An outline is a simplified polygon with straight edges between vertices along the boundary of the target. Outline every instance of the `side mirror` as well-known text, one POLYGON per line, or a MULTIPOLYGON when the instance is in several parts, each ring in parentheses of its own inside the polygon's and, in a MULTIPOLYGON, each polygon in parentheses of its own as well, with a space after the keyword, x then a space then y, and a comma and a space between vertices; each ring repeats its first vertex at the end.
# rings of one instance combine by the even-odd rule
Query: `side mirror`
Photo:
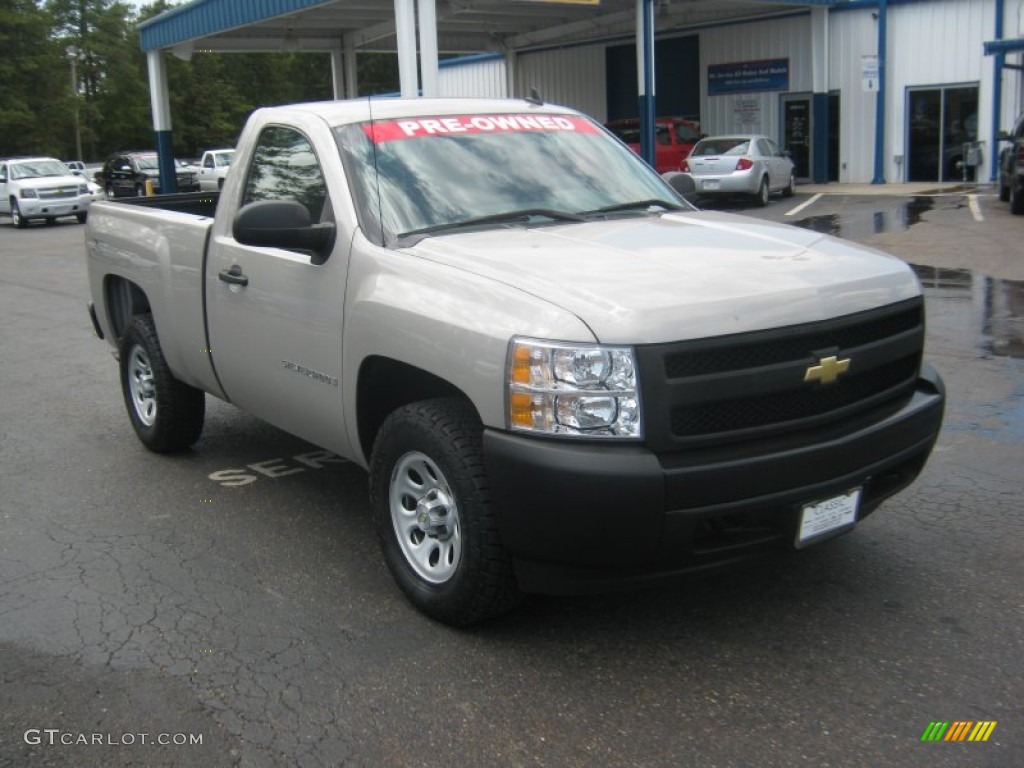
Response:
POLYGON ((696 186, 691 176, 677 171, 673 171, 662 174, 663 180, 685 200, 691 203, 696 196, 696 186))
POLYGON ((273 247, 308 253, 313 264, 318 265, 324 263, 330 255, 335 239, 335 225, 328 223, 314 224, 308 208, 300 202, 288 200, 268 200, 254 202, 243 206, 234 217, 232 235, 240 244, 261 247, 273 247))

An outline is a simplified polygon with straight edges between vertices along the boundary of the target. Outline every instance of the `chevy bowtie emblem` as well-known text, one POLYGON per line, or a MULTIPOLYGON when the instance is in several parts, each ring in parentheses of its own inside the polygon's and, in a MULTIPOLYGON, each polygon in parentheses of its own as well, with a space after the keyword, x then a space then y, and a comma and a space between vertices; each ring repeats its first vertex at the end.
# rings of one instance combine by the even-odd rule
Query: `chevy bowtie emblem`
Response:
POLYGON ((840 360, 834 355, 832 356, 820 358, 818 364, 808 367, 805 372, 804 382, 819 382, 824 385, 835 383, 841 374, 845 373, 850 368, 850 358, 840 360))

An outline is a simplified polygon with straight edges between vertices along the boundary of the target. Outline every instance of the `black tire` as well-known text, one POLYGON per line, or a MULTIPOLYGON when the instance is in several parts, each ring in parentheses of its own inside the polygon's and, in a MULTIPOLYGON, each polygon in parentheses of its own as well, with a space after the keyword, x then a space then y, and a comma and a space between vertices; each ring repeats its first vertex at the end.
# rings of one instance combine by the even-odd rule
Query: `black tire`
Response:
POLYGON ((45 220, 45 225, 48 226, 54 226, 56 223, 56 218, 54 217, 47 217, 45 220))
POLYGON ((448 625, 465 626, 505 612, 517 605, 521 596, 516 583, 512 563, 501 543, 496 512, 491 502, 483 458, 481 423, 470 406, 457 398, 421 401, 398 409, 385 420, 375 442, 370 467, 370 500, 375 527, 388 568, 408 600, 423 613, 448 625))
POLYGON ((120 376, 123 396, 133 428, 141 442, 149 449, 157 453, 166 453, 184 450, 196 442, 201 433, 205 415, 205 393, 178 380, 172 375, 162 353, 152 316, 148 314, 134 316, 120 342, 120 376))
POLYGON ((1010 188, 1008 185, 1004 185, 1000 184, 999 189, 999 200, 1002 202, 1008 202, 1010 198, 1010 188))
POLYGON ((19 206, 16 199, 11 198, 10 202, 11 206, 10 213, 14 227, 22 229, 28 226, 28 220, 21 214, 19 206))
POLYGON ((75 215, 78 223, 83 224, 87 223, 88 212, 82 212, 75 215))
POLYGON ((795 196, 796 188, 796 182, 795 175, 791 175, 789 181, 786 187, 782 192, 782 196, 786 198, 791 198, 795 196))
POLYGON ((768 205, 770 194, 768 176, 763 177, 758 191, 755 196, 755 204, 759 207, 764 207, 768 205))
POLYGON ((105 192, 107 199, 113 199, 117 196, 115 189, 112 184, 108 183, 105 188, 105 192))
POLYGON ((223 190, 224 180, 223 178, 219 178, 217 184, 218 182, 218 190, 223 190))
POLYGON ((146 190, 144 184, 135 184, 135 196, 142 197, 146 196, 146 190))
POLYGON ((1024 195, 1021 190, 1021 183, 1018 181, 1011 180, 1009 202, 1010 212, 1015 215, 1024 215, 1024 195))

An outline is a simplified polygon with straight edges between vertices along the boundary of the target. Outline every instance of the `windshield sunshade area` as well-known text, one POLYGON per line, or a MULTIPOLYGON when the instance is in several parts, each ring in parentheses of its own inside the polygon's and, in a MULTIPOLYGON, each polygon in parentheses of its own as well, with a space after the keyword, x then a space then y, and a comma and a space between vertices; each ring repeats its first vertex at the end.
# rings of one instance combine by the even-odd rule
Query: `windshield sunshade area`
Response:
POLYGON ((403 119, 340 126, 334 132, 361 211, 361 221, 369 237, 389 242, 408 234, 448 231, 463 227, 504 226, 580 220, 586 215, 613 210, 627 210, 633 201, 675 210, 685 206, 656 173, 589 119, 576 115, 528 114, 486 114, 403 119))

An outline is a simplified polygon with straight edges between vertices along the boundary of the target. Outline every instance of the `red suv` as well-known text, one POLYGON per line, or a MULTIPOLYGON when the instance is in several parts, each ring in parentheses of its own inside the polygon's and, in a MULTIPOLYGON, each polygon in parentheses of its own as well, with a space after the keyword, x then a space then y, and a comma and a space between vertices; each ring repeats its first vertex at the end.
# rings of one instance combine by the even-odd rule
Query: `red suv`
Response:
MULTIPOLYGON (((693 147, 703 136, 697 124, 684 118, 666 118, 656 118, 655 125, 656 146, 655 153, 655 168, 660 173, 678 171, 682 160, 688 156, 693 147)), ((640 119, 620 119, 606 123, 607 128, 634 151, 640 154, 640 119)))

